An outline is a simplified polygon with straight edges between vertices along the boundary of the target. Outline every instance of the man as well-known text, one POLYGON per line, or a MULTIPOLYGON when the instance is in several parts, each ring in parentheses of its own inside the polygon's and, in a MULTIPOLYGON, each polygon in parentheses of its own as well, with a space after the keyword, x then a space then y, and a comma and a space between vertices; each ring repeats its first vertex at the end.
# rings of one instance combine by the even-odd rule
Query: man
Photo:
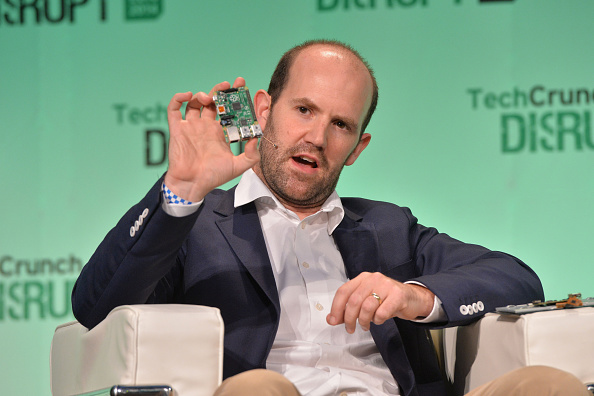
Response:
MULTIPOLYGON (((93 327, 118 305, 148 303, 192 303, 219 307, 225 323, 224 378, 232 378, 223 385, 231 395, 247 389, 250 373, 256 373, 256 394, 263 394, 278 381, 280 394, 328 395, 339 394, 392 395, 442 395, 443 386, 431 345, 426 338, 425 325, 464 325, 501 305, 521 303, 544 297, 538 277, 524 264, 511 256, 460 242, 418 224, 408 209, 385 203, 352 198, 341 200, 334 190, 343 166, 353 164, 372 139, 365 130, 377 101, 377 86, 370 68, 352 48, 336 42, 317 41, 303 44, 283 56, 272 78, 269 92, 261 90, 254 95, 254 108, 267 140, 247 142, 244 153, 234 157, 217 120, 212 97, 215 91, 230 88, 228 83, 217 84, 210 93, 181 93, 174 96, 168 108, 170 139, 168 171, 140 203, 131 209, 109 233, 82 272, 73 291, 73 312, 84 326, 93 327), (240 184, 228 193, 215 188, 243 174, 240 184), (186 118, 182 119, 179 109, 187 101, 186 118), (264 372, 249 370, 267 368, 264 372)), ((235 88, 246 83, 239 77, 234 84, 235 88)))

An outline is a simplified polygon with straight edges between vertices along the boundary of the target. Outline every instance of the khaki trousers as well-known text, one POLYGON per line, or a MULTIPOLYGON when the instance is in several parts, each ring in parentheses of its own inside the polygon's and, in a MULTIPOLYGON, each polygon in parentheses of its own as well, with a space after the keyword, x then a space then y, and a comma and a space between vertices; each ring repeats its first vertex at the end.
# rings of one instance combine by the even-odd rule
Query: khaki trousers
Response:
MULTIPOLYGON (((593 396, 578 378, 571 374, 554 368, 543 366, 530 366, 513 371, 471 391, 466 396, 593 396)), ((292 383, 280 374, 269 370, 258 369, 248 371, 229 378, 222 383, 213 396, 300 396, 300 394, 292 383)))

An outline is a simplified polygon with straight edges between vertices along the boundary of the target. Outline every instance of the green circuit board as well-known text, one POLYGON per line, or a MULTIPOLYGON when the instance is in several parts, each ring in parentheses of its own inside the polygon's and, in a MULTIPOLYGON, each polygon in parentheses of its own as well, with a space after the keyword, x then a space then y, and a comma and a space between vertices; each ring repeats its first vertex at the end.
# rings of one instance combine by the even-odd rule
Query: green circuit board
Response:
POLYGON ((215 96, 213 97, 221 124, 225 132, 226 137, 229 142, 245 141, 255 137, 262 137, 262 130, 256 118, 252 100, 249 91, 248 87, 241 87, 237 88, 232 88, 222 91, 217 91, 215 96))

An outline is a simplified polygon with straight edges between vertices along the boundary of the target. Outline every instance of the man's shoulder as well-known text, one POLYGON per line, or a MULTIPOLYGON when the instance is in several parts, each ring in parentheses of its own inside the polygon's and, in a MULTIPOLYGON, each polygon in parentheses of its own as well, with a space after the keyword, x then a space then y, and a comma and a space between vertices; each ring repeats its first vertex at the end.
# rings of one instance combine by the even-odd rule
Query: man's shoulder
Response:
POLYGON ((355 210, 357 209, 362 210, 366 210, 376 208, 386 208, 397 209, 401 208, 401 207, 393 203, 357 197, 341 197, 341 200, 344 207, 350 210, 355 210))
POLYGON ((409 219, 413 216, 408 208, 397 205, 393 203, 362 198, 352 197, 342 197, 341 200, 344 208, 347 213, 349 212, 366 220, 385 220, 399 218, 401 217, 409 219))

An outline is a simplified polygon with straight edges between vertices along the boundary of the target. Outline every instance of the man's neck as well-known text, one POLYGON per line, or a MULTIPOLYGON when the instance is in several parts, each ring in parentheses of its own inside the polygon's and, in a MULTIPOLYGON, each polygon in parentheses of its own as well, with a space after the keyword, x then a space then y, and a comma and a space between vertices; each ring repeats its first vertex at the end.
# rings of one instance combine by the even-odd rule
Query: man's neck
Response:
POLYGON ((320 210, 322 206, 320 205, 315 207, 309 208, 305 208, 293 206, 290 204, 284 201, 279 197, 275 195, 279 201, 286 209, 290 210, 296 214, 299 218, 301 220, 305 219, 307 217, 316 213, 320 210))

